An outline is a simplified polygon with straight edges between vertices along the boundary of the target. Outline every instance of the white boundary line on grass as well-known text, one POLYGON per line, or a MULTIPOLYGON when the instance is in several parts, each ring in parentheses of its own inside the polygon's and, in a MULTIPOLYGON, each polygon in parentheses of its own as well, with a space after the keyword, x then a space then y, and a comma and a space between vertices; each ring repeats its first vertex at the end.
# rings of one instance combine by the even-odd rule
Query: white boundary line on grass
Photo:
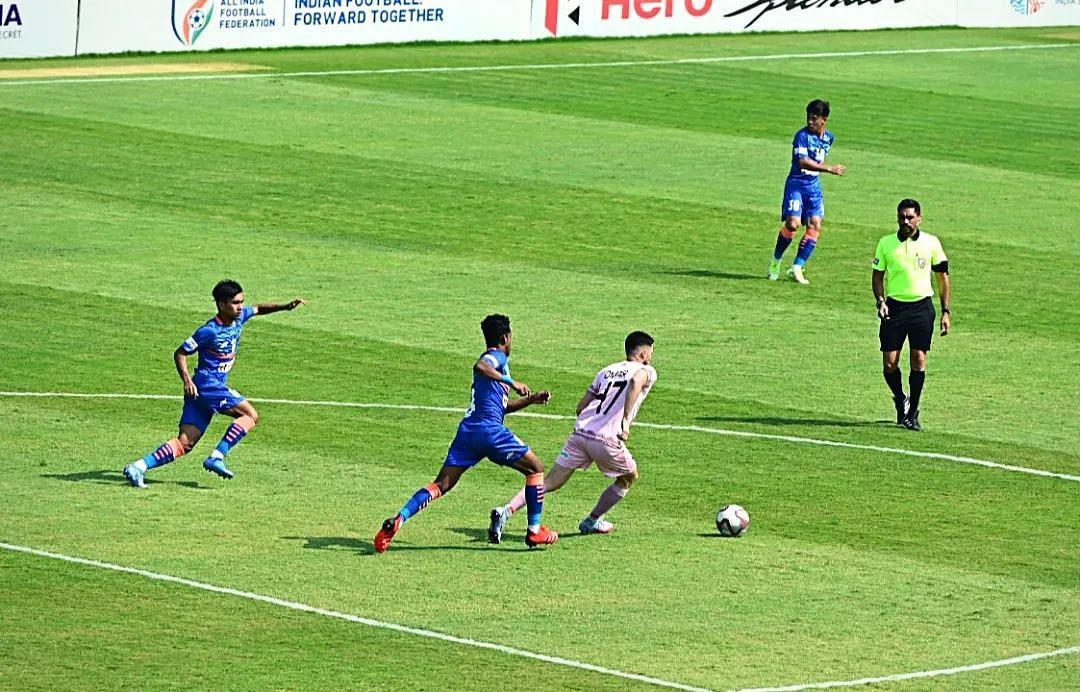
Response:
MULTIPOLYGON (((1080 476, 994 462, 971 457, 932 452, 925 452, 905 449, 794 436, 760 433, 699 426, 635 422, 635 426, 643 428, 703 433, 707 434, 861 450, 974 465, 1012 472, 1076 482, 1080 482, 1080 476)), ((464 409, 458 408, 417 405, 261 398, 250 398, 251 402, 304 406, 318 406, 370 409, 413 410, 452 413, 462 413, 464 409)), ((55 398, 163 400, 181 400, 179 396, 169 395, 110 393, 26 392, 0 391, 0 397, 55 398)), ((555 420, 573 420, 572 416, 523 412, 518 412, 510 415, 555 420)))
POLYGON ((706 689, 651 677, 630 673, 554 656, 536 653, 503 645, 366 618, 255 593, 215 585, 179 577, 83 558, 0 542, 0 548, 17 552, 135 575, 154 580, 178 584, 215 593, 243 598, 294 610, 369 626, 498 652, 521 657, 646 683, 658 686, 694 692, 710 692, 706 689))
POLYGON ((373 76, 397 74, 452 73, 548 70, 726 63, 818 58, 838 58, 907 55, 964 53, 1071 48, 1080 47, 1080 43, 1035 44, 857 51, 794 53, 671 59, 633 60, 597 62, 514 64, 493 65, 334 70, 316 71, 193 74, 189 75, 151 75, 131 77, 95 77, 22 80, 16 79, 0 80, 0 87, 57 84, 82 84, 128 82, 195 81, 342 76, 373 76))
POLYGON ((740 690, 737 692, 792 692, 811 689, 823 689, 841 687, 850 687, 881 683, 942 676, 983 670, 1029 662, 1047 658, 1080 653, 1080 646, 1072 646, 1051 651, 1029 654, 1006 659, 931 671, 922 671, 877 677, 870 677, 846 681, 833 681, 817 683, 791 685, 782 687, 754 688, 740 690))
MULTIPOLYGON (((371 619, 259 594, 100 561, 60 554, 23 546, 0 542, 0 548, 11 551, 134 575, 230 596, 234 596, 289 609, 369 626, 498 652, 611 676, 647 683, 657 686, 694 692, 712 692, 708 689, 608 668, 564 658, 537 653, 493 643, 371 619)), ((1006 659, 944 669, 906 673, 844 681, 832 681, 777 687, 741 689, 737 692, 792 692, 801 690, 859 686, 878 683, 943 676, 1007 666, 1053 657, 1080 653, 1080 645, 1051 651, 1029 654, 1006 659)))

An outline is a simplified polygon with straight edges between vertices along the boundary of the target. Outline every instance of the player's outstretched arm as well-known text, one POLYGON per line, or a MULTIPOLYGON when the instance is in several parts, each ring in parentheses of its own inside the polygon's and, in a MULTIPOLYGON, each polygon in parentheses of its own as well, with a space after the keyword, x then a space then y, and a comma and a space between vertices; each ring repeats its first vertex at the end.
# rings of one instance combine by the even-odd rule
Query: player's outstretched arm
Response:
POLYGON ((507 403, 506 412, 509 413, 520 410, 534 404, 541 404, 546 405, 550 400, 552 392, 544 390, 545 391, 533 392, 526 396, 512 400, 507 403))
POLYGON ((287 303, 281 304, 266 303, 255 305, 255 315, 264 315, 282 311, 291 311, 302 305, 306 305, 308 301, 302 298, 297 298, 287 303))

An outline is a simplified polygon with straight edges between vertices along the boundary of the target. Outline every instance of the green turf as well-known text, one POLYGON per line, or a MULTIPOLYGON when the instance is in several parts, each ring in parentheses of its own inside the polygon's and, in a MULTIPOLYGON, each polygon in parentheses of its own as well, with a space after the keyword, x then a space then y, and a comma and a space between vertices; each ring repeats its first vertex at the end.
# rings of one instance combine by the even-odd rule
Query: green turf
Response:
MULTIPOLYGON (((729 689, 855 679, 969 665, 1080 645, 1080 482, 868 449, 880 447, 949 454, 1073 476, 1080 475, 1071 268, 1078 256, 1071 221, 1080 215, 1078 46, 1002 52, 845 57, 565 69, 45 84, 1 84, 6 183, 0 190, 0 392, 181 394, 169 354, 213 310, 208 291, 223 275, 240 279, 251 303, 307 297, 308 307, 252 321, 230 383, 251 398, 464 408, 483 315, 502 310, 515 321, 514 375, 555 395, 545 418, 513 417, 510 425, 549 462, 560 448, 575 404, 597 368, 617 358, 626 332, 642 328, 656 336, 659 381, 641 414, 641 422, 845 442, 850 449, 641 425, 630 439, 643 479, 611 517, 620 529, 608 538, 573 535, 605 481, 593 471, 548 498, 545 517, 565 538, 546 552, 525 551, 519 517, 502 547, 485 544, 486 512, 520 487, 518 474, 486 463, 406 527, 387 554, 374 556, 370 540, 380 522, 434 476, 459 417, 448 411, 258 403, 263 421, 230 459, 238 478, 227 484, 201 470, 198 453, 151 474, 145 492, 125 486, 120 468, 170 436, 179 400, 1 397, 0 541, 107 562, 699 687, 729 689), (880 368, 868 261, 904 195, 923 201, 926 228, 942 237, 954 275, 954 333, 933 344, 921 436, 896 429, 880 368), (825 181, 829 217, 805 287, 764 281, 791 137, 807 100, 832 100, 833 156, 850 174, 825 181), (737 541, 716 538, 712 515, 728 501, 748 507, 754 527, 737 541)), ((623 689, 644 683, 20 553, 0 551, 0 687, 15 689, 496 689, 623 689)), ((279 51, 15 62, 10 67, 213 61, 248 62, 279 72, 680 59, 792 52, 770 35, 279 51)), ((1063 43, 1061 31, 932 31, 800 35, 807 52, 1063 43)), ((1078 654, 894 685, 906 689, 1065 689, 1080 686, 1078 654)))

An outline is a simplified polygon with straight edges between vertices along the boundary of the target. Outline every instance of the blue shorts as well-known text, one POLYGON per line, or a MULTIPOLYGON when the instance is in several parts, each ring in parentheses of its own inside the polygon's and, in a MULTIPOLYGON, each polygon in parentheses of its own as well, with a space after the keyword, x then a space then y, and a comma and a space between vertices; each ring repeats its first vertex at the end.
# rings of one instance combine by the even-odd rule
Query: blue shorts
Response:
POLYGON ((823 194, 819 185, 809 185, 805 183, 788 181, 785 186, 782 207, 781 220, 783 221, 790 217, 799 217, 804 226, 811 217, 824 218, 825 214, 823 194))
POLYGON ((199 395, 196 399, 185 396, 183 409, 179 423, 181 425, 191 425, 204 432, 211 422, 213 415, 233 408, 246 400, 239 392, 222 385, 205 384, 201 386, 197 384, 199 395))
POLYGON ((529 451, 529 447, 506 427, 490 428, 476 430, 459 427, 457 433, 448 451, 444 466, 471 468, 486 457, 498 465, 511 466, 523 457, 529 451))

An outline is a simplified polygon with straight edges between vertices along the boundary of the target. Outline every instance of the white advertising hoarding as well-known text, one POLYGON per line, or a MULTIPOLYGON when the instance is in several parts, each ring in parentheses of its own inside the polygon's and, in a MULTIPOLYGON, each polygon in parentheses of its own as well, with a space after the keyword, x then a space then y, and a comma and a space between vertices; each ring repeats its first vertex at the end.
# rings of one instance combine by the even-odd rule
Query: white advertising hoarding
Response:
POLYGON ((529 0, 81 0, 79 54, 133 51, 182 51, 236 48, 336 45, 423 41, 522 40, 530 38, 529 0))
POLYGON ((955 25, 957 21, 956 0, 533 0, 534 37, 569 36, 642 36, 666 34, 727 33, 753 31, 817 31, 892 28, 955 25))
POLYGON ((0 58, 44 57, 49 56, 75 56, 78 7, 78 0, 19 0, 14 2, 0 2, 0 58))
POLYGON ((1039 26, 1080 25, 1080 0, 958 0, 959 23, 963 26, 972 27, 1014 27, 1039 26))

